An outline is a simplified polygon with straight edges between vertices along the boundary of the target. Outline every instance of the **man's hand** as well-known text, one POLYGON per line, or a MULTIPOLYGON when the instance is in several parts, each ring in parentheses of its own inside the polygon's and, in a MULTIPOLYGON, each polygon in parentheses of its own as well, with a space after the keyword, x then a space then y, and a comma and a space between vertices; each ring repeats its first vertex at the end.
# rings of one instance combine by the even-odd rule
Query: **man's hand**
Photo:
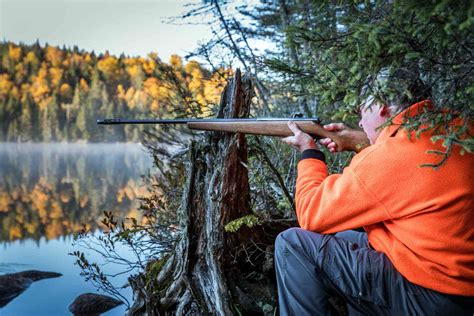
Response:
POLYGON ((314 139, 308 134, 303 132, 293 121, 289 121, 288 124, 289 129, 294 133, 294 136, 289 136, 282 139, 282 141, 298 150, 298 151, 302 152, 307 149, 317 149, 314 139))
POLYGON ((344 146, 339 146, 330 138, 324 138, 319 140, 319 143, 327 148, 330 152, 351 151, 359 152, 370 144, 366 134, 364 131, 358 130, 353 129, 346 126, 342 123, 333 123, 322 126, 324 129, 339 134, 337 135, 344 139, 344 146))

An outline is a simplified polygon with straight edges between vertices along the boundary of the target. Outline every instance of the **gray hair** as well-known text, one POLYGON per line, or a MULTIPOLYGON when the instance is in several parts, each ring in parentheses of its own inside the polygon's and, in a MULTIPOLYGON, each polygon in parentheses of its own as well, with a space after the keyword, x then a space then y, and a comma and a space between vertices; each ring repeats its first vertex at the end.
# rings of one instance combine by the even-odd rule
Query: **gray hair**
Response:
POLYGON ((420 78, 419 73, 415 70, 409 70, 401 68, 397 69, 391 68, 384 68, 379 71, 377 75, 369 77, 362 89, 361 96, 365 98, 370 95, 374 97, 378 101, 383 103, 389 106, 391 114, 394 115, 402 111, 411 105, 420 101, 431 98, 431 90, 420 78))

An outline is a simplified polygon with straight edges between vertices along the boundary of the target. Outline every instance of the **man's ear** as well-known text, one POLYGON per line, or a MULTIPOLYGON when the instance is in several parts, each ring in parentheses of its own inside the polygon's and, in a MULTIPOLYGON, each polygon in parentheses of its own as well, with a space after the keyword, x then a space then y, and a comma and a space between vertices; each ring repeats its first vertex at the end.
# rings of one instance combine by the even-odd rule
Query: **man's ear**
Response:
POLYGON ((379 112, 378 114, 382 117, 387 117, 387 118, 391 116, 391 112, 389 106, 385 104, 380 107, 379 108, 379 112))

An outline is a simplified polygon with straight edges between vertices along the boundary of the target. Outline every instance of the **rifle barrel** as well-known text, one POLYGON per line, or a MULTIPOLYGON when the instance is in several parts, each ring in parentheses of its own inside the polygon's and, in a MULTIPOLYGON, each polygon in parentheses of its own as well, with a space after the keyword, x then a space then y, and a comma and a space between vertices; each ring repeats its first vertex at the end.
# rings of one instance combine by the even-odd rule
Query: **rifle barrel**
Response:
POLYGON ((131 124, 176 124, 199 123, 218 123, 247 122, 286 121, 311 121, 319 124, 321 121, 317 116, 312 118, 246 118, 224 119, 158 119, 122 119, 118 118, 108 119, 101 119, 97 120, 97 124, 104 125, 131 124))

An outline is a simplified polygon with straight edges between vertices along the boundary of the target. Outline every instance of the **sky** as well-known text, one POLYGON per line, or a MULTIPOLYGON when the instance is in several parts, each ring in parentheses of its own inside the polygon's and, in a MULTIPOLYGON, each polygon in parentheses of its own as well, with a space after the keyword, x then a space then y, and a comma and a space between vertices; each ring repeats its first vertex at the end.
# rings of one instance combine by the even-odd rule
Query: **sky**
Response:
POLYGON ((162 60, 168 60, 171 54, 185 55, 197 47, 199 42, 211 37, 211 28, 203 23, 195 23, 191 25, 181 19, 176 20, 173 24, 169 24, 169 18, 179 16, 191 9, 187 4, 200 4, 200 0, 46 0, 0 0, 0 39, 17 43, 33 44, 38 39, 41 45, 47 44, 71 47, 76 45, 81 49, 102 53, 108 50, 110 54, 118 55, 122 53, 131 56, 140 56, 144 57, 151 52, 156 52, 162 60))

